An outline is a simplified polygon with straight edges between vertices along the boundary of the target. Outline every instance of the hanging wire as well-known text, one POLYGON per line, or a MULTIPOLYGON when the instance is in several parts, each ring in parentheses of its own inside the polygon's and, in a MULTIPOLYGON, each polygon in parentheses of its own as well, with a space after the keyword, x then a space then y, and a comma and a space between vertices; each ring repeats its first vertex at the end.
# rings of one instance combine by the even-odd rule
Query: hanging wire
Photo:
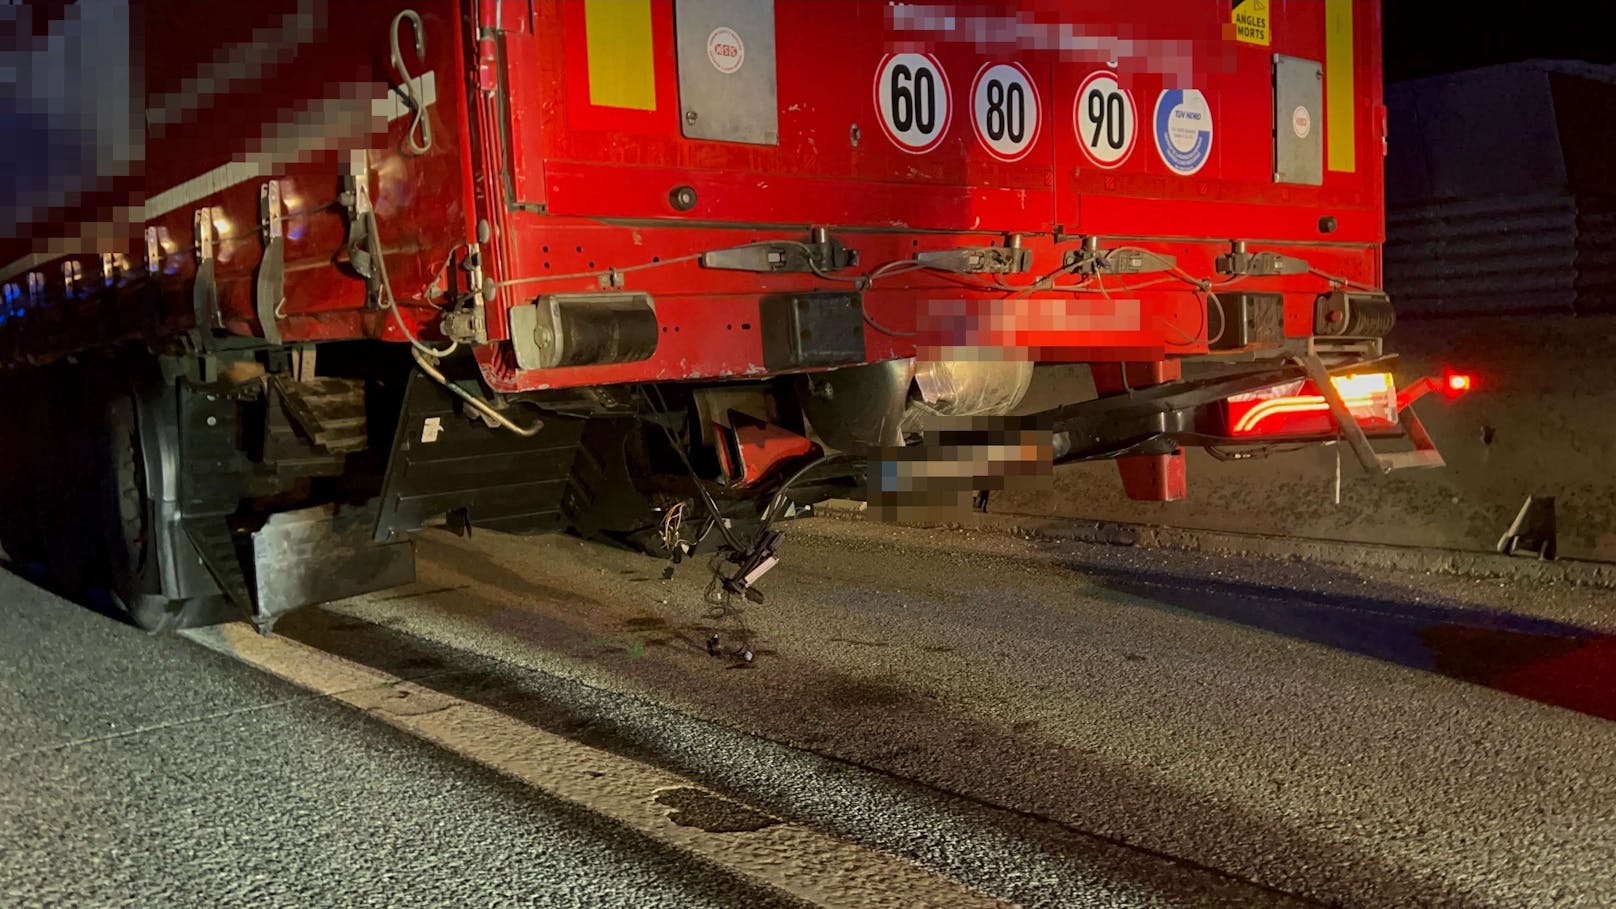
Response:
MULTIPOLYGON (((729 548, 737 552, 745 551, 728 526, 714 499, 706 489, 683 447, 664 420, 654 420, 661 429, 694 483, 698 494, 729 548)), ((669 412, 660 390, 655 385, 651 386, 661 404, 660 409, 644 388, 645 386, 635 386, 653 413, 665 417, 669 412)))

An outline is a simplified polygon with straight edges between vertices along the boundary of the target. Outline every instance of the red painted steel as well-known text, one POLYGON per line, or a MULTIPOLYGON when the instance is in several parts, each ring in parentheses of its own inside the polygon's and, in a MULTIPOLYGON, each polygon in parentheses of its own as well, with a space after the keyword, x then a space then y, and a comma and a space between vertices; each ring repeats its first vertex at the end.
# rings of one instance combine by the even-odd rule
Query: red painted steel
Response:
MULTIPOLYGON (((401 337, 389 314, 366 305, 365 282, 340 262, 349 222, 336 197, 351 149, 363 155, 395 293, 413 330, 432 341, 453 262, 488 220, 483 271, 500 289, 486 307, 492 342, 475 350, 489 384, 502 391, 655 380, 717 379, 764 375, 758 297, 778 291, 847 290, 848 284, 809 274, 765 275, 704 269, 686 256, 755 240, 802 238, 819 225, 861 254, 855 275, 921 251, 1023 238, 1036 275, 1055 269, 1082 234, 1173 255, 1186 273, 1208 279, 1231 239, 1305 258, 1322 271, 1378 286, 1383 230, 1378 3, 1355 3, 1356 172, 1326 172, 1320 187, 1273 182, 1273 54, 1325 60, 1325 3, 1275 3, 1270 47, 1237 43, 1227 30, 1228 4, 1209 0, 1156 0, 1133 4, 1052 4, 1044 0, 959 5, 958 13, 1019 21, 1022 47, 975 42, 964 32, 898 27, 880 0, 778 0, 776 14, 778 146, 685 139, 681 133, 673 0, 651 0, 654 111, 591 105, 584 3, 456 0, 411 1, 425 27, 425 59, 400 40, 411 75, 435 78, 431 151, 414 157, 401 148, 411 118, 392 119, 385 132, 343 138, 328 114, 344 99, 380 97, 402 78, 389 63, 389 24, 405 2, 325 3, 268 0, 179 16, 165 3, 142 4, 146 106, 181 97, 186 113, 145 136, 146 201, 231 165, 218 187, 139 221, 162 236, 160 300, 149 293, 141 239, 78 247, 91 290, 65 298, 58 262, 41 265, 51 296, 0 325, 0 358, 38 361, 111 340, 180 331, 189 325, 196 208, 219 211, 218 285, 224 324, 234 334, 261 335, 252 293, 262 251, 257 228, 260 184, 276 178, 288 199, 284 336, 289 341, 401 337), (623 285, 655 297, 661 343, 645 362, 535 370, 518 370, 507 336, 507 311, 545 292, 600 290, 599 271, 627 268, 623 285), (896 51, 927 52, 945 69, 952 112, 946 134, 924 155, 901 150, 883 131, 871 89, 883 58, 896 51), (968 92, 986 64, 1015 63, 1035 82, 1040 128, 1020 160, 1000 161, 976 135, 968 92), (1115 168, 1095 167, 1078 146, 1076 86, 1096 72, 1112 72, 1138 105, 1133 152, 1115 168), (1215 128, 1206 166, 1188 177, 1171 171, 1158 153, 1150 119, 1159 92, 1191 86, 1205 93, 1215 128), (98 288, 101 250, 126 255, 112 294, 98 288), (670 189, 689 185, 699 201, 689 212, 672 208, 670 189), (237 66, 200 92, 198 79, 220 58, 237 66), (1048 50, 1057 41, 1106 51, 1048 50)), ((963 345, 1005 347, 1010 355, 1045 360, 1159 363, 1206 351, 1210 326, 1202 293, 1161 273, 1060 283, 1064 289, 1028 289, 1032 275, 1009 276, 1007 291, 987 280, 915 271, 877 281, 865 294, 866 313, 895 334, 867 331, 868 362, 963 345)), ((1237 287, 1285 293, 1287 336, 1308 336, 1320 277, 1248 278, 1237 287)), ((19 259, 31 245, 7 243, 0 260, 19 259)))
POLYGON ((770 477, 789 463, 820 454, 821 448, 811 440, 786 428, 732 412, 730 418, 732 425, 714 424, 714 432, 720 441, 716 446, 728 484, 738 488, 749 488, 770 477))
POLYGON ((1117 459, 1118 468, 1125 492, 1130 499, 1146 501, 1177 501, 1187 496, 1187 466, 1184 453, 1181 449, 1166 454, 1125 456, 1117 459))
MULTIPOLYGON (((1187 465, 1182 448, 1163 454, 1127 455, 1116 459, 1119 474, 1125 493, 1130 499, 1146 501, 1177 501, 1187 496, 1187 465)), ((1095 363, 1091 369, 1096 390, 1099 395, 1122 393, 1131 389, 1174 382, 1182 378, 1182 366, 1177 360, 1153 362, 1095 363)))

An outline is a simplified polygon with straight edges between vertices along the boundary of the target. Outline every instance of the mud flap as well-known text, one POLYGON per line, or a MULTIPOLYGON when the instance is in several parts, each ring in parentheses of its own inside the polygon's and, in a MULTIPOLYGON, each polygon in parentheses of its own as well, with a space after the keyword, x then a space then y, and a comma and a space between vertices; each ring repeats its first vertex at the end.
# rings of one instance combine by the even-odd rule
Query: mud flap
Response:
POLYGON ((272 514, 260 524, 240 512, 240 502, 248 496, 253 468, 237 447, 238 408, 234 390, 219 386, 196 386, 182 382, 179 387, 179 498, 168 508, 177 513, 184 540, 223 594, 265 632, 290 609, 412 582, 414 571, 412 546, 406 542, 379 547, 370 541, 380 508, 375 499, 363 506, 325 505, 272 514))
POLYGON ((567 524, 561 505, 586 420, 561 417, 545 419, 544 429, 528 439, 467 414, 458 399, 422 372, 412 371, 388 463, 374 539, 379 544, 401 539, 435 517, 462 511, 461 524, 508 533, 537 533, 562 529, 567 524))
POLYGON ((253 621, 262 629, 292 609, 413 583, 415 578, 414 547, 408 540, 378 545, 371 540, 379 509, 374 501, 364 507, 322 506, 275 514, 252 536, 254 586, 253 621))

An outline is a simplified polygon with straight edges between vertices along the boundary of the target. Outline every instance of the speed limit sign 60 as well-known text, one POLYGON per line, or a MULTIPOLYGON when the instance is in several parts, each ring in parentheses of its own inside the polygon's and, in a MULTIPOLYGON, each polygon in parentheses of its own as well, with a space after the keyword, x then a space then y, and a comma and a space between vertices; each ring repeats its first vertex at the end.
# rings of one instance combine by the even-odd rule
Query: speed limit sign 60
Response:
POLYGON ((874 102, 883 131, 902 150, 917 154, 931 151, 943 141, 951 121, 950 88, 940 62, 931 54, 899 53, 886 56, 878 68, 874 85, 874 102))
POLYGON ((1090 75, 1081 83, 1074 100, 1073 118, 1079 144, 1086 156, 1098 167, 1110 169, 1119 166, 1131 155, 1137 140, 1137 109, 1132 93, 1121 88, 1113 72, 1101 71, 1090 75))

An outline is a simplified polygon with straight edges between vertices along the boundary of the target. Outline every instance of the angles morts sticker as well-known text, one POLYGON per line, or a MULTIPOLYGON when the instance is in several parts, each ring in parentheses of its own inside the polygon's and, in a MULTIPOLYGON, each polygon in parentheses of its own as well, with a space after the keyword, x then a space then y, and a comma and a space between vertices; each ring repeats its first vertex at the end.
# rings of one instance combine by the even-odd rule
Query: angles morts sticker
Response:
POLYGON ((1271 45, 1271 0, 1231 0, 1231 15, 1229 27, 1233 31, 1233 36, 1238 42, 1266 47, 1271 45))
POLYGON ((1162 92, 1157 99, 1153 118, 1155 143, 1162 160, 1173 172, 1186 176, 1198 173, 1209 158, 1213 140, 1214 127, 1211 111, 1204 95, 1197 89, 1170 89, 1162 92))

